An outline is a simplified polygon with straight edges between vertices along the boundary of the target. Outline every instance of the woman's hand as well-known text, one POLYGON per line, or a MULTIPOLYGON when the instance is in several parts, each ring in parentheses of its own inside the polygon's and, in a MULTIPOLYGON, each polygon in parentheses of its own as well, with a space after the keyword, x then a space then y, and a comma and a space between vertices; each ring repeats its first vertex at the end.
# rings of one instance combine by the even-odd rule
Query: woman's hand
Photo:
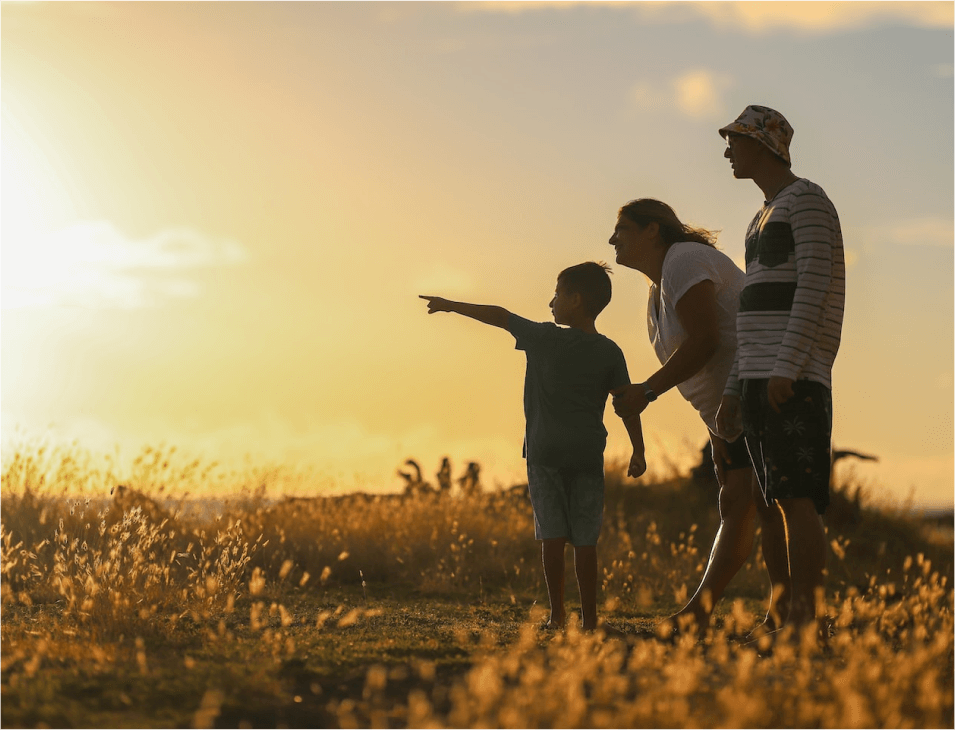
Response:
POLYGON ((612 403, 615 413, 620 417, 624 419, 634 416, 638 416, 648 407, 648 402, 642 385, 638 384, 631 384, 611 391, 613 398, 612 403))
POLYGON ((712 456, 714 464, 718 482, 721 487, 725 485, 726 468, 729 462, 729 456, 727 442, 714 434, 710 434, 712 452, 712 456))

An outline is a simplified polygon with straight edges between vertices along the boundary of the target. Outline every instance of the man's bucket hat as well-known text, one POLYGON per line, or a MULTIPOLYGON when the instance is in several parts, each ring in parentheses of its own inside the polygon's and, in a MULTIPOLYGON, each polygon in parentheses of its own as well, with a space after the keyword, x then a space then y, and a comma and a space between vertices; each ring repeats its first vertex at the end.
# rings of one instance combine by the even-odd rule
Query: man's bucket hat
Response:
POLYGON ((735 121, 718 130, 720 134, 725 140, 727 134, 733 133, 755 138, 791 166, 789 148, 794 132, 792 127, 781 113, 768 107, 756 105, 750 105, 745 108, 735 121))

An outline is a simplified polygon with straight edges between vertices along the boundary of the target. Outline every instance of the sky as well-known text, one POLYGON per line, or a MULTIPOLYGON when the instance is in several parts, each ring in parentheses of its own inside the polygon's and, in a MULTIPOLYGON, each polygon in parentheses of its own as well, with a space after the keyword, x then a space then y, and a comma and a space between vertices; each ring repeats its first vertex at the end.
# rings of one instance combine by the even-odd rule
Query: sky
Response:
MULTIPOLYGON (((545 322, 558 271, 585 260, 614 261, 609 240, 620 205, 639 196, 663 199, 688 223, 720 231, 719 247, 742 265, 744 230, 763 200, 753 182, 733 180, 718 130, 754 102, 780 110, 794 127, 793 171, 823 186, 839 211, 847 255, 847 298, 842 345, 834 370, 834 444, 880 457, 855 468, 873 498, 949 507, 953 501, 953 355, 955 348, 953 233, 953 2, 747 3, 1 3, 2 175, 0 425, 5 460, 25 443, 76 443, 90 451, 135 456, 143 446, 169 445, 223 464, 277 464, 313 469, 315 490, 395 490, 403 460, 415 457, 430 476, 447 455, 458 474, 469 460, 481 462, 486 485, 521 482, 523 356, 508 333, 452 315, 427 315, 420 293, 496 305, 545 322)), ((622 347, 635 383, 659 368, 645 331, 647 280, 637 272, 614 265, 614 296, 597 327, 622 347)), ((674 389, 649 407, 643 418, 651 471, 692 459, 708 438, 700 418, 674 389)), ((627 434, 608 407, 608 458, 629 457, 627 434)))

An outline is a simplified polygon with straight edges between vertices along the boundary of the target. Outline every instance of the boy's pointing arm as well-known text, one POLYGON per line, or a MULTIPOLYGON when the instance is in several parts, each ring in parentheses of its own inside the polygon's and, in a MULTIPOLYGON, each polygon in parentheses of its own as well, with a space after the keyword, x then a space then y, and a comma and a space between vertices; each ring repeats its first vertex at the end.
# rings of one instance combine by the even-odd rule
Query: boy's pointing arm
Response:
POLYGON ((476 320, 486 324, 506 329, 510 312, 502 307, 491 305, 480 305, 454 301, 434 296, 420 295, 418 296, 428 302, 428 314, 439 312, 453 312, 476 320))

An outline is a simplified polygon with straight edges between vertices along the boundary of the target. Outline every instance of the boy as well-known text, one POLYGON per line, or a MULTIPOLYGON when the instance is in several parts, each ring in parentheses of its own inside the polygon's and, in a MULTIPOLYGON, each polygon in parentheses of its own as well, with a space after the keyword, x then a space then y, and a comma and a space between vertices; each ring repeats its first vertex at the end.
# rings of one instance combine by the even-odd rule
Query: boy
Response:
MULTIPOLYGON (((590 262, 567 268, 558 277, 555 295, 550 303, 555 324, 530 322, 500 307, 455 302, 432 296, 420 296, 428 302, 428 312, 454 312, 509 331, 516 337, 516 349, 525 351, 527 362, 524 393, 526 428, 523 454, 527 462, 529 492, 535 519, 535 537, 542 542, 542 562, 552 612, 544 628, 561 629, 564 625, 564 545, 569 541, 574 547, 576 573, 581 599, 582 629, 596 630, 597 561, 596 546, 602 520, 604 495, 603 456, 607 433, 602 420, 608 394, 630 383, 624 356, 617 345, 596 331, 595 319, 611 300, 611 284, 606 265, 590 262)), ((636 478, 647 470, 639 415, 624 420, 634 449, 627 474, 636 478)))

